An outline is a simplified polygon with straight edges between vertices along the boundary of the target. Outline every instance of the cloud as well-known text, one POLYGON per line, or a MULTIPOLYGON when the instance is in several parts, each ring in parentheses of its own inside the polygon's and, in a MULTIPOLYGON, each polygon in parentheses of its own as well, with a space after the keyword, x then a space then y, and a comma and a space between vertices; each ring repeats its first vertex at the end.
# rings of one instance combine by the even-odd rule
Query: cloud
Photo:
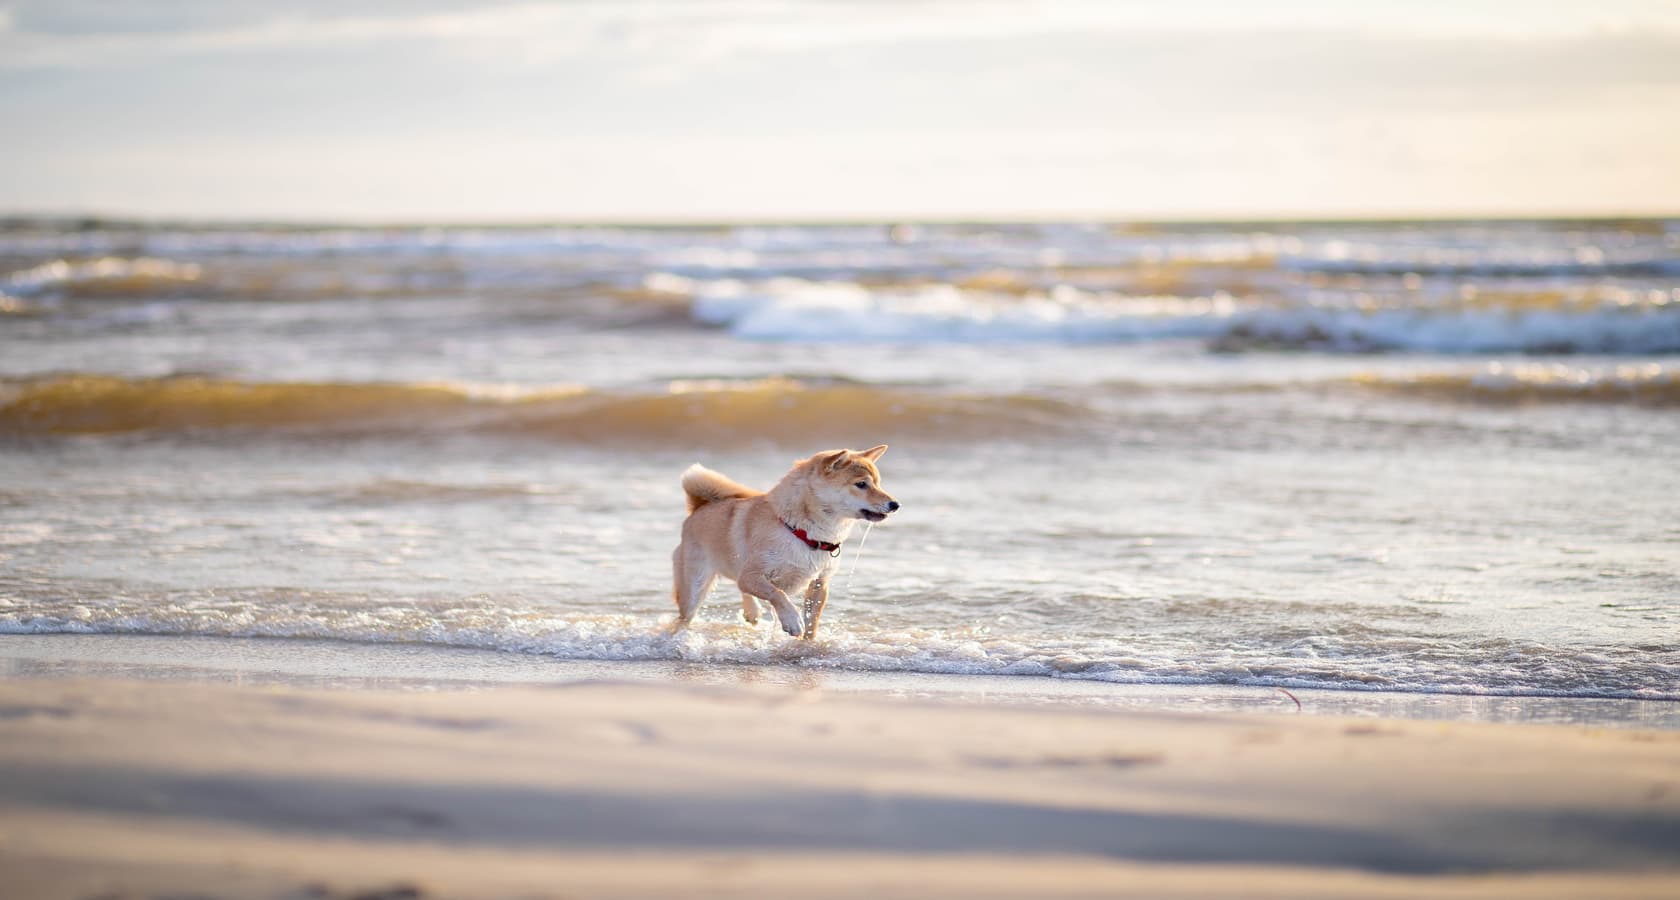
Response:
POLYGON ((311 0, 280 4, 241 0, 175 0, 139 8, 86 0, 31 0, 16 6, 10 28, 0 28, 0 66, 16 68, 101 67, 147 64, 174 57, 259 52, 280 53, 389 44, 416 45, 442 51, 538 60, 567 56, 648 58, 696 65, 746 54, 788 54, 828 49, 1017 40, 1049 35, 1181 39, 1187 35, 1266 35, 1324 33, 1401 42, 1463 39, 1549 41, 1619 31, 1680 30, 1680 12, 1629 0, 1591 4, 1525 3, 1522 16, 1478 0, 1420 10, 1416 4, 1332 3, 1316 0, 1260 4, 1242 0, 1179 0, 1175 3, 1072 0, 1048 4, 1013 0, 929 0, 889 3, 854 0, 569 0, 565 2, 475 3, 464 0, 361 0, 339 3, 311 0))

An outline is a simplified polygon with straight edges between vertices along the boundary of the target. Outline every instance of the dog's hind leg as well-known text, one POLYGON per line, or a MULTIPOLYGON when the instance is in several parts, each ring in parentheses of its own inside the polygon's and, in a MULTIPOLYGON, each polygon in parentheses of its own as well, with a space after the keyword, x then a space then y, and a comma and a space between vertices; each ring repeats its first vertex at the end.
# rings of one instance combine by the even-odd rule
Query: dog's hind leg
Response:
POLYGON ((760 608, 758 599, 744 590, 741 594, 743 619, 749 624, 755 625, 759 622, 760 614, 760 608))
POLYGON ((673 597, 677 610, 676 627, 682 627, 691 621, 701 602, 711 590, 717 575, 701 553, 695 553, 685 544, 673 552, 673 597))

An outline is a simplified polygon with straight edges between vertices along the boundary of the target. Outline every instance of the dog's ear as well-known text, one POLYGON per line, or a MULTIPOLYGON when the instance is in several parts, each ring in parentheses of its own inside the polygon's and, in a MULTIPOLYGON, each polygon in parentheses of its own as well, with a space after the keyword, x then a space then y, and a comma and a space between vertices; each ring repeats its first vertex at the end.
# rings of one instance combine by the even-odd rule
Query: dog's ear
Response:
POLYGON ((818 455, 818 464, 824 470, 830 472, 838 471, 846 462, 850 451, 842 449, 818 455))
POLYGON ((882 444, 861 452, 858 455, 873 462, 879 458, 888 448, 887 444, 882 444))

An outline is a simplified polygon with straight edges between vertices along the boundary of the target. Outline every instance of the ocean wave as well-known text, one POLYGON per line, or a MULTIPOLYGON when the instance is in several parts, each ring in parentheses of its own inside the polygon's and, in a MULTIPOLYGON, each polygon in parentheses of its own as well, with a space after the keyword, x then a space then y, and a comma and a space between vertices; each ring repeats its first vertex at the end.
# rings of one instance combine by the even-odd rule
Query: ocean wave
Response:
POLYGON ((476 407, 541 400, 541 395, 525 398, 480 397, 461 387, 411 384, 293 383, 252 383, 191 376, 139 379, 89 374, 74 374, 0 383, 0 431, 21 434, 87 434, 241 428, 340 428, 351 430, 385 427, 467 412, 476 407))
POLYGON ((1587 366, 1558 363, 1494 363, 1475 371, 1431 372, 1398 375, 1360 374, 1348 380, 1359 387, 1421 397, 1496 403, 1623 403, 1660 407, 1680 406, 1680 367, 1666 363, 1652 362, 1633 364, 1587 366))
POLYGON ((768 618, 760 626, 706 620, 674 632, 664 616, 617 614, 558 615, 547 611, 481 599, 436 605, 398 600, 367 600, 350 604, 333 595, 219 596, 201 600, 88 602, 23 605, 0 602, 0 634, 137 634, 326 639, 365 643, 407 643, 541 655, 570 660, 681 661, 750 666, 784 665, 834 670, 988 676, 1034 676, 1126 684, 1206 684, 1475 695, 1680 700, 1680 647, 1633 655, 1613 649, 1555 647, 1496 638, 1437 639, 1426 652, 1418 652, 1422 638, 1406 637, 1390 648, 1380 635, 1337 640, 1315 636, 1311 653, 1281 637, 1275 646, 1224 647, 1199 653, 1148 641, 1037 635, 998 636, 981 630, 893 629, 854 623, 832 626, 823 640, 811 643, 788 640, 768 618))
POLYGON ((44 222, 33 228, 0 231, 0 256, 102 256, 138 253, 196 258, 207 256, 290 258, 370 257, 411 258, 440 255, 482 258, 528 256, 633 258, 654 265, 712 272, 752 267, 896 269, 923 256, 966 265, 1093 265, 1139 261, 1238 263, 1300 247, 1290 236, 1219 228, 1170 233, 1147 227, 1115 227, 1098 223, 1003 223, 960 225, 828 225, 560 226, 260 227, 242 226, 190 227, 121 223, 89 229, 44 222))
POLYGON ((774 279, 753 285, 737 281, 683 282, 666 275, 654 282, 666 291, 689 290, 694 318, 704 324, 723 326, 739 337, 759 340, 893 342, 1004 342, 1037 341, 1087 342, 1216 336, 1238 312, 1238 304, 1227 295, 1208 298, 1154 297, 1099 297, 1067 287, 1039 296, 1019 296, 967 290, 943 284, 877 290, 855 283, 774 279))
POLYGON ((1346 352, 1396 351, 1459 354, 1505 352, 1527 353, 1648 354, 1680 352, 1680 303, 1641 306, 1606 305, 1580 309, 1453 308, 1437 309, 1378 308, 1372 309, 1315 308, 1254 309, 1232 320, 1214 344, 1222 349, 1278 348, 1346 352))
POLYGON ((1332 240, 1301 253, 1282 255, 1277 262, 1279 268, 1305 272, 1390 276, 1536 278, 1545 277, 1659 277, 1680 273, 1680 256, 1676 247, 1648 241, 1629 249, 1593 245, 1540 242, 1519 245, 1409 246, 1403 243, 1332 240))
POLYGON ((1599 302, 1538 302, 1530 295, 1478 296, 1472 301, 1423 306, 1384 304, 1360 297, 1327 296, 1261 301, 1220 294, 1202 297, 1116 295, 1061 286, 1039 293, 968 290, 948 284, 875 288, 852 282, 815 282, 793 279, 699 281, 662 273, 648 278, 646 288, 666 296, 688 295, 695 321, 727 329, 738 337, 760 341, 922 343, 1117 342, 1177 338, 1200 338, 1221 350, 1294 349, 1345 352, 1395 351, 1445 353, 1487 352, 1641 354, 1680 352, 1680 301, 1664 290, 1622 295, 1599 302))
POLYGON ((79 373, 0 381, 0 437, 20 438, 87 435, 193 435, 394 437, 444 434, 526 438, 583 444, 645 444, 677 440, 701 446, 738 446, 761 442, 810 444, 913 437, 922 440, 1027 440, 1074 437, 1102 424, 1105 409, 1164 394, 1205 396, 1355 389, 1444 401, 1503 404, 1555 402, 1680 407, 1680 368, 1664 362, 1583 365, 1514 362, 1464 369, 1376 371, 1311 380, 1187 383, 1124 380, 1040 392, 978 393, 925 385, 873 384, 820 376, 673 380, 637 390, 605 390, 566 385, 512 385, 452 383, 250 382, 184 375, 150 379, 79 373))
POLYGON ((318 257, 208 257, 206 262, 183 262, 172 258, 109 256, 89 259, 59 258, 0 276, 0 295, 47 304, 64 299, 131 300, 161 299, 326 301, 351 299, 424 297, 457 294, 571 295, 609 290, 613 273, 580 272, 545 260, 501 260, 474 268, 452 256, 424 256, 402 260, 328 255, 318 257))
POLYGON ((0 292, 19 298, 149 297, 180 294, 196 288, 203 282, 204 270, 200 265, 175 262, 168 259, 106 257, 83 261, 56 260, 0 276, 0 292))
POLYGON ((365 435, 419 433, 476 433, 594 443, 682 440, 716 446, 764 441, 833 442, 912 435, 928 438, 1024 437, 1067 430, 1082 418, 1083 408, 1061 400, 1024 394, 974 394, 819 379, 679 380, 642 391, 602 391, 573 386, 537 387, 459 384, 303 383, 244 382, 193 376, 135 379, 89 374, 0 382, 0 435, 27 436, 226 431, 365 435))
POLYGON ((366 227, 344 226, 302 227, 257 227, 235 226, 195 227, 154 226, 141 223, 112 223, 107 227, 91 229, 45 227, 0 233, 0 253, 23 255, 57 254, 70 256, 109 255, 138 251, 150 254, 194 256, 326 257, 344 255, 424 256, 440 253, 490 255, 566 252, 626 251, 688 244, 705 235, 719 233, 716 229, 551 227, 366 227))

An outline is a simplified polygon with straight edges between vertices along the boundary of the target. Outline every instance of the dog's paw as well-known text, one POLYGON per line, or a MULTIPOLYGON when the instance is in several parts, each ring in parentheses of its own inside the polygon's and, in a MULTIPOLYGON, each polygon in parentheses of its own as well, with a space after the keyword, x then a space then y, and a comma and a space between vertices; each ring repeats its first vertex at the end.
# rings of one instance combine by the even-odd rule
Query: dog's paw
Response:
POLYGON ((796 611, 792 615, 779 618, 782 629, 791 636, 798 637, 803 636, 804 628, 803 620, 796 611))

